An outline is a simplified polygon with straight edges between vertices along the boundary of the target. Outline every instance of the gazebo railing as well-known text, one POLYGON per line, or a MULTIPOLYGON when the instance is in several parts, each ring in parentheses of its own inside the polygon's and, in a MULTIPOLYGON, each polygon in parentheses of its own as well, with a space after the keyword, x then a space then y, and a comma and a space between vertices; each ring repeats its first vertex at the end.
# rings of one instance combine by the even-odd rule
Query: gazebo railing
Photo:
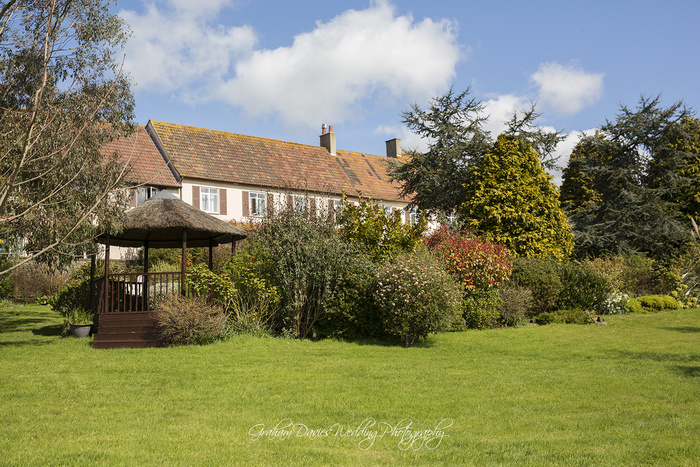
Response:
POLYGON ((161 299, 169 294, 181 294, 181 272, 160 272, 158 273, 117 273, 108 275, 107 288, 107 301, 104 296, 105 289, 104 282, 104 277, 95 282, 95 295, 94 299, 98 313, 125 312, 140 312, 153 310, 161 299))

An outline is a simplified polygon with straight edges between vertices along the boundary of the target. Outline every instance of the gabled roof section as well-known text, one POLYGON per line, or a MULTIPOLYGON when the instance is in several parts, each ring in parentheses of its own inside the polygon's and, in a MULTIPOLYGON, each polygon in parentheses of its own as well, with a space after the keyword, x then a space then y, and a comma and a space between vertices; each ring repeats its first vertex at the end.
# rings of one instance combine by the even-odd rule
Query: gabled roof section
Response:
POLYGON ((147 130, 182 177, 255 186, 265 188, 299 190, 338 196, 344 192, 350 196, 361 195, 379 200, 400 200, 398 184, 390 181, 387 171, 389 161, 387 157, 340 150, 335 157, 322 147, 225 132, 151 120, 147 126, 147 130))
POLYGON ((140 184, 174 188, 182 187, 153 142, 143 126, 136 126, 135 132, 130 136, 120 138, 102 147, 102 154, 111 154, 115 151, 119 153, 121 160, 131 166, 131 170, 128 176, 130 182, 140 184))

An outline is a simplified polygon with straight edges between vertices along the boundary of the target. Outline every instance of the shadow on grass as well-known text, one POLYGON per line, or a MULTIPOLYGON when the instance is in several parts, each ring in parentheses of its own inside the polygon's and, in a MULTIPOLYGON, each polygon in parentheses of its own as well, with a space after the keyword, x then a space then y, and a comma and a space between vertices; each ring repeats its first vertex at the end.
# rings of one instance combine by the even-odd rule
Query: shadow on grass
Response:
POLYGON ((700 333, 700 327, 686 326, 681 326, 677 327, 664 327, 660 328, 660 329, 685 333, 700 333))
POLYGON ((47 322, 46 318, 38 317, 19 317, 13 316, 11 317, 3 317, 4 319, 0 323, 0 333, 9 332, 26 331, 33 326, 47 322))
POLYGON ((625 358, 635 360, 649 360, 657 362, 700 362, 700 354, 696 353, 673 353, 651 352, 618 351, 618 358, 625 358))
POLYGON ((33 335, 46 336, 59 336, 63 333, 64 325, 59 324, 55 325, 45 326, 38 329, 32 330, 33 335))
MULTIPOLYGON (((403 339, 388 337, 383 338, 359 339, 345 339, 342 341, 362 346, 391 347, 405 347, 403 339)), ((428 338, 418 339, 413 343, 411 347, 422 348, 431 348, 435 343, 434 336, 428 336, 428 338)))
POLYGON ((675 370, 682 374, 681 375, 689 377, 694 378, 700 377, 700 367, 694 366, 685 366, 679 365, 675 367, 675 370))

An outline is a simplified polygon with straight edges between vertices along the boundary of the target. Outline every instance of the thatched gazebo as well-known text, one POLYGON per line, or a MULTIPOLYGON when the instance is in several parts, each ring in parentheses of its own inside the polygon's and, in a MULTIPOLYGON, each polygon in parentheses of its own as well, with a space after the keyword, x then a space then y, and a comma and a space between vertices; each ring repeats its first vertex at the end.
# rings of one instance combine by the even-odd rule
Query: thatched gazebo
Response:
MULTIPOLYGON (((107 324, 118 321, 122 328, 130 322, 139 322, 150 318, 149 312, 159 297, 169 293, 186 294, 187 247, 209 247, 209 266, 212 267, 212 251, 214 246, 229 243, 235 248, 235 241, 246 238, 246 233, 241 229, 218 219, 188 204, 166 191, 162 192, 127 213, 123 231, 113 235, 106 233, 98 237, 98 241, 105 244, 105 272, 103 278, 94 281, 93 308, 98 324, 96 341, 104 341, 107 324), (110 246, 144 247, 144 273, 110 273, 110 246), (182 248, 181 272, 149 273, 149 248, 182 248)), ((123 347, 132 345, 118 345, 123 347)))

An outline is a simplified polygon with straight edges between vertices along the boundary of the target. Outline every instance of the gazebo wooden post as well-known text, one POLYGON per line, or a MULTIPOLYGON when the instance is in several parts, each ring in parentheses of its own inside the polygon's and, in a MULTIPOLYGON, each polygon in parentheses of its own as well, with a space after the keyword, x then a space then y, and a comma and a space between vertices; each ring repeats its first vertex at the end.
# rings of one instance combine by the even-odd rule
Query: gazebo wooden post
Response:
POLYGON ((186 281, 185 283, 186 275, 187 251, 187 235, 186 230, 184 227, 182 230, 182 250, 181 273, 181 294, 186 297, 186 281))
POLYGON ((143 290, 142 294, 143 300, 142 310, 149 311, 149 297, 148 299, 149 291, 149 241, 147 237, 144 243, 144 267, 143 290))
POLYGON ((96 253, 93 253, 91 256, 90 280, 90 309, 91 313, 96 314, 95 299, 95 287, 94 280, 96 265, 96 253))
POLYGON ((209 240, 209 260, 208 264, 210 272, 211 271, 213 271, 213 238, 210 237, 209 240))
POLYGON ((108 278, 109 274, 110 258, 110 237, 109 233, 106 234, 105 249, 105 269, 104 284, 103 297, 104 301, 103 306, 103 312, 106 313, 109 311, 109 282, 108 278))

